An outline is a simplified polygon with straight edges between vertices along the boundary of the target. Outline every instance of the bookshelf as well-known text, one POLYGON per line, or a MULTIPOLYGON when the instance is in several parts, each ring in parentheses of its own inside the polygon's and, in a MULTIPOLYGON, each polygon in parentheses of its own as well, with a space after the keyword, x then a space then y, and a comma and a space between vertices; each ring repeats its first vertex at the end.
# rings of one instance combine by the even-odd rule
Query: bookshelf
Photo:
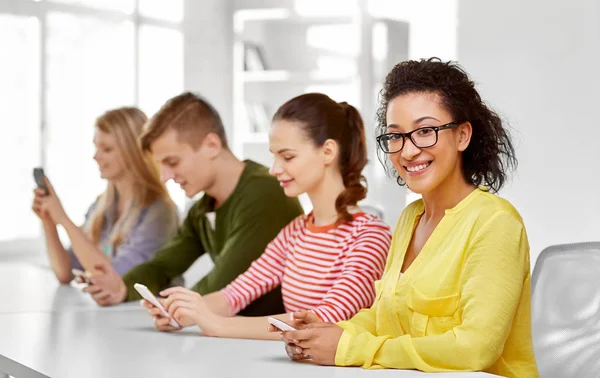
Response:
MULTIPOLYGON (((234 122, 231 143, 234 153, 241 158, 249 158, 268 166, 273 162, 268 145, 268 132, 272 116, 279 106, 291 98, 306 92, 323 92, 337 101, 346 101, 359 109, 365 121, 370 163, 365 172, 370 187, 369 196, 378 196, 378 182, 385 179, 375 153, 374 118, 377 95, 384 76, 395 64, 408 58, 408 24, 400 21, 371 17, 367 10, 366 1, 362 1, 356 12, 339 17, 325 16, 304 16, 297 13, 291 8, 272 8, 238 9, 233 16, 234 40, 233 63, 233 108, 234 122)), ((372 205, 379 206, 375 201, 370 201, 372 205)))

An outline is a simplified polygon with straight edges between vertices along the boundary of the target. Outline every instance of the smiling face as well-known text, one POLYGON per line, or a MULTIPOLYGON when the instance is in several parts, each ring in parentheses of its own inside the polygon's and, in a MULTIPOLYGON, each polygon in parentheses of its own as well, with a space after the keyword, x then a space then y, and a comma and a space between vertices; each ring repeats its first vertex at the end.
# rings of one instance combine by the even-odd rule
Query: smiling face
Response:
POLYGON ((328 139, 323 146, 317 147, 303 132, 300 126, 295 122, 283 120, 275 121, 270 131, 269 140, 270 151, 274 154, 274 163, 269 172, 278 179, 287 196, 294 197, 306 192, 310 193, 317 188, 324 181, 327 167, 334 163, 337 156, 336 143, 328 139))
POLYGON ((151 149, 154 159, 159 163, 161 178, 163 182, 173 179, 185 192, 186 196, 191 198, 198 193, 206 190, 213 185, 215 178, 215 165, 213 161, 221 150, 221 144, 216 141, 218 138, 215 134, 209 133, 198 148, 194 149, 190 144, 180 139, 177 130, 170 129, 151 143, 151 149))
MULTIPOLYGON (((412 191, 423 195, 432 192, 445 183, 457 178, 463 180, 461 154, 468 146, 471 134, 471 125, 467 122, 459 125, 455 128, 438 131, 437 143, 431 147, 423 148, 417 148, 410 138, 406 138, 402 150, 388 156, 400 176, 412 191)), ((442 106, 438 95, 431 93, 409 93, 393 98, 388 105, 386 115, 387 132, 407 133, 419 128, 430 126, 441 126, 455 121, 449 112, 442 106)), ((417 138, 418 131, 413 134, 413 138, 417 138)))
POLYGON ((100 171, 101 178, 109 180, 116 180, 122 177, 126 171, 126 167, 117 143, 116 137, 112 134, 104 132, 96 127, 96 129, 93 141, 96 149, 94 156, 94 159, 97 163, 100 171))

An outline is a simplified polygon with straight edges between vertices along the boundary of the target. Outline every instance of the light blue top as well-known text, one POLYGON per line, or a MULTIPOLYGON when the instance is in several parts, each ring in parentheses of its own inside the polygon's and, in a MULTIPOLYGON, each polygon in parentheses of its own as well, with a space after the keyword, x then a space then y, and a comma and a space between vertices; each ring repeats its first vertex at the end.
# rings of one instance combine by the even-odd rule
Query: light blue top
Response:
MULTIPOLYGON (((114 268, 121 276, 134 267, 154 257, 157 251, 176 233, 178 226, 178 216, 176 207, 161 200, 156 201, 141 210, 138 220, 126 235, 122 243, 113 250, 109 242, 109 237, 117 218, 117 202, 116 199, 105 215, 105 221, 102 228, 98 246, 111 260, 114 268)), ((84 270, 71 248, 70 247, 68 251, 71 257, 71 267, 84 270)), ((85 218, 85 228, 98 201, 97 199, 87 211, 85 218)))

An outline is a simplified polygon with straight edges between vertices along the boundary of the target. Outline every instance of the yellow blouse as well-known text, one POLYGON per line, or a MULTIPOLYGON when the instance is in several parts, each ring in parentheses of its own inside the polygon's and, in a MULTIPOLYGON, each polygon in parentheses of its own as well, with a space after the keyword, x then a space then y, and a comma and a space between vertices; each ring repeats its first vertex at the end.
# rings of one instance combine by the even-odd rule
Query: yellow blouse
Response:
POLYGON ((376 299, 371 308, 362 310, 348 321, 338 323, 344 330, 338 345, 335 360, 337 366, 361 366, 368 368, 416 369, 428 372, 461 371, 481 371, 509 377, 538 377, 531 336, 530 304, 530 268, 528 239, 522 219, 516 210, 508 201, 477 188, 452 209, 448 210, 410 267, 401 276, 401 269, 417 220, 425 210, 421 200, 414 202, 405 209, 398 222, 382 279, 376 282, 376 299))

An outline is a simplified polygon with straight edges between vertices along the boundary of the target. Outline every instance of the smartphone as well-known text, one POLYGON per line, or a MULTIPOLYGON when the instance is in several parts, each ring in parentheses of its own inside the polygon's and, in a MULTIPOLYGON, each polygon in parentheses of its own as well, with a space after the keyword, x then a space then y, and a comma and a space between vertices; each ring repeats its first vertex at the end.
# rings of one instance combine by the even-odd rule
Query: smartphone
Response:
POLYGON ((45 175, 43 169, 43 168, 38 167, 33 169, 33 176, 38 188, 44 190, 45 194, 48 194, 48 189, 44 180, 45 175))
POLYGON ((92 283, 89 276, 88 277, 87 273, 81 270, 77 269, 72 269, 72 274, 76 277, 78 277, 82 279, 84 283, 89 285, 92 284, 92 283))
POLYGON ((293 327, 285 322, 282 321, 278 319, 272 317, 268 317, 267 319, 270 324, 274 326, 278 329, 282 331, 293 331, 297 329, 293 327))
POLYGON ((161 310, 161 314, 165 317, 170 318, 170 325, 177 328, 181 328, 177 321, 173 318, 171 316, 164 308, 155 296, 150 291, 144 284, 134 283, 134 287, 143 298, 148 301, 161 310))

